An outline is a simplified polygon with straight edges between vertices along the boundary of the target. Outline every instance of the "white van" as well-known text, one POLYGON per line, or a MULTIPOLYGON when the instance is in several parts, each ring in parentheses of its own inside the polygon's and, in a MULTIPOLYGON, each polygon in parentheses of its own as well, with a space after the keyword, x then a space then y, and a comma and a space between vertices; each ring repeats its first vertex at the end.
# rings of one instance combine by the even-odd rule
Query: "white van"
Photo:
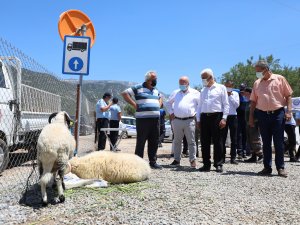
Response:
POLYGON ((126 134, 122 136, 124 137, 122 138, 129 138, 133 136, 136 136, 137 135, 136 128, 136 119, 133 117, 123 116, 122 115, 121 120, 119 127, 122 128, 126 128, 126 134))

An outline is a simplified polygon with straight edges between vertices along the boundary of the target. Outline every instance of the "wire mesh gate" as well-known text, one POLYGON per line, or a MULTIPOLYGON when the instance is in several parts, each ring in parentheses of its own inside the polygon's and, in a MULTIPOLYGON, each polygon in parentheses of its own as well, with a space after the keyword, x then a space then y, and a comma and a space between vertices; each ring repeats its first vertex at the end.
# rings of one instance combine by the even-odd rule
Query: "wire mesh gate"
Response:
MULTIPOLYGON (((0 37, 0 202, 7 202, 19 199, 22 193, 30 187, 33 187, 38 181, 39 175, 36 169, 36 145, 37 139, 41 130, 48 122, 48 118, 51 113, 63 110, 74 118, 75 114, 76 100, 76 83, 62 80, 28 56, 0 37)), ((94 105, 89 102, 87 98, 83 94, 82 99, 80 133, 80 148, 93 150, 93 142, 85 137, 89 135, 93 137, 94 129, 94 105)))

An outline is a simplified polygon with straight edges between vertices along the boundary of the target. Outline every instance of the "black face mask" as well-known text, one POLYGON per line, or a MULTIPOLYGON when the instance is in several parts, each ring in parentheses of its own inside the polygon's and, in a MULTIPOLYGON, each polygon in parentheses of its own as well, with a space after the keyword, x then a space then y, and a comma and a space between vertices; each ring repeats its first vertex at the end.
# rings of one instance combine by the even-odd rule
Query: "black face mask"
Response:
POLYGON ((154 87, 157 85, 157 80, 155 79, 156 80, 152 80, 151 86, 154 87))

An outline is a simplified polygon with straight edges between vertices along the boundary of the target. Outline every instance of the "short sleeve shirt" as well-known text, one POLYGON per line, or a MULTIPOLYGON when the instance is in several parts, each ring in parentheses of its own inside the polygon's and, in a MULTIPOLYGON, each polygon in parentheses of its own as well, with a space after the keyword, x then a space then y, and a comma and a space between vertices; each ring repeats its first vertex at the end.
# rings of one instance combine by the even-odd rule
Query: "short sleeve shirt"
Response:
POLYGON ((159 98, 160 100, 160 95, 159 91, 155 88, 151 90, 146 87, 146 83, 142 83, 144 84, 139 84, 125 90, 129 95, 134 96, 136 101, 137 107, 136 113, 135 114, 136 118, 159 118, 160 116, 160 105, 159 98))
POLYGON ((290 96, 293 92, 289 84, 285 78, 283 76, 275 74, 272 74, 270 78, 267 80, 259 79, 255 81, 251 95, 250 100, 256 102, 256 108, 263 111, 272 111, 280 108, 286 106, 286 97, 290 96))
POLYGON ((110 110, 108 110, 104 112, 101 111, 101 107, 102 108, 107 106, 106 102, 102 99, 101 99, 97 102, 96 107, 96 117, 99 118, 105 118, 110 119, 110 110))
POLYGON ((119 105, 115 104, 113 104, 110 108, 111 115, 110 120, 117 120, 117 121, 119 120, 119 116, 118 115, 121 111, 121 109, 119 105))

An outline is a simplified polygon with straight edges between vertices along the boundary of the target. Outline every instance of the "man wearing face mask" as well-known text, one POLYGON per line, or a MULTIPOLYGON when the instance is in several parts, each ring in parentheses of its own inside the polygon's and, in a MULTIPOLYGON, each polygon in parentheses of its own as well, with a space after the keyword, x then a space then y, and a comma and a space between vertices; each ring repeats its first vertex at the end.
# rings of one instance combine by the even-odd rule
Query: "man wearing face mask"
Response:
POLYGON ((263 143, 264 169, 257 174, 260 175, 272 175, 272 137, 274 142, 275 152, 275 162, 278 175, 282 177, 287 177, 287 172, 285 171, 284 156, 284 134, 285 120, 291 120, 292 112, 292 103, 291 96, 293 92, 287 81, 283 76, 275 74, 271 72, 267 63, 265 60, 259 60, 255 65, 256 75, 258 79, 254 83, 250 99, 251 101, 249 121, 249 126, 254 127, 254 110, 257 109, 256 113, 263 143), (283 111, 285 106, 287 106, 287 112, 283 111))
POLYGON ((160 122, 159 124, 160 113, 160 109, 162 102, 159 91, 155 88, 157 83, 157 77, 156 72, 152 71, 148 71, 145 76, 145 82, 141 84, 136 85, 122 92, 122 95, 125 101, 132 105, 136 110, 135 117, 136 115, 136 122, 137 136, 136 143, 135 154, 143 158, 144 152, 145 142, 148 141, 148 153, 149 163, 152 169, 163 169, 160 165, 156 163, 156 157, 158 146, 160 122), (134 96, 135 102, 133 99, 134 96))
POLYGON ((106 136, 104 132, 99 130, 102 128, 108 128, 109 124, 110 114, 110 107, 112 106, 112 102, 109 103, 109 99, 110 100, 112 96, 111 93, 106 92, 105 94, 104 92, 103 98, 98 101, 96 105, 96 115, 97 121, 96 123, 99 134, 98 141, 98 152, 99 150, 103 150, 105 149, 106 141, 106 136))
POLYGON ((237 139, 237 128, 238 124, 237 117, 237 109, 239 106, 240 102, 239 98, 239 94, 235 91, 233 91, 233 82, 229 80, 228 79, 225 83, 225 88, 226 86, 228 96, 229 104, 229 113, 227 118, 227 122, 225 127, 223 130, 223 142, 224 158, 224 162, 225 164, 226 154, 226 145, 225 147, 226 140, 228 133, 228 128, 230 131, 231 149, 230 153, 231 159, 230 163, 233 164, 238 164, 236 161, 236 157, 237 151, 236 153, 237 139))
POLYGON ((172 124, 173 128, 174 136, 173 144, 174 148, 174 160, 171 164, 171 166, 180 166, 181 155, 182 141, 185 135, 188 144, 189 154, 189 158, 190 164, 192 168, 196 168, 196 153, 195 130, 195 117, 199 103, 200 97, 200 92, 190 87, 189 86, 189 79, 186 75, 179 78, 179 90, 174 91, 170 97, 166 105, 168 111, 170 115, 170 120, 172 120, 172 124))
POLYGON ((229 113, 229 106, 227 89, 224 85, 216 83, 214 79, 213 71, 208 68, 201 71, 202 84, 204 88, 202 89, 201 94, 199 107, 197 111, 197 124, 200 129, 201 146, 203 161, 203 167, 200 168, 199 171, 204 172, 210 171, 211 167, 211 159, 210 150, 211 140, 213 141, 214 151, 214 167, 216 168, 216 172, 223 172, 223 156, 224 158, 222 131, 225 128, 226 124, 227 117, 229 113))

